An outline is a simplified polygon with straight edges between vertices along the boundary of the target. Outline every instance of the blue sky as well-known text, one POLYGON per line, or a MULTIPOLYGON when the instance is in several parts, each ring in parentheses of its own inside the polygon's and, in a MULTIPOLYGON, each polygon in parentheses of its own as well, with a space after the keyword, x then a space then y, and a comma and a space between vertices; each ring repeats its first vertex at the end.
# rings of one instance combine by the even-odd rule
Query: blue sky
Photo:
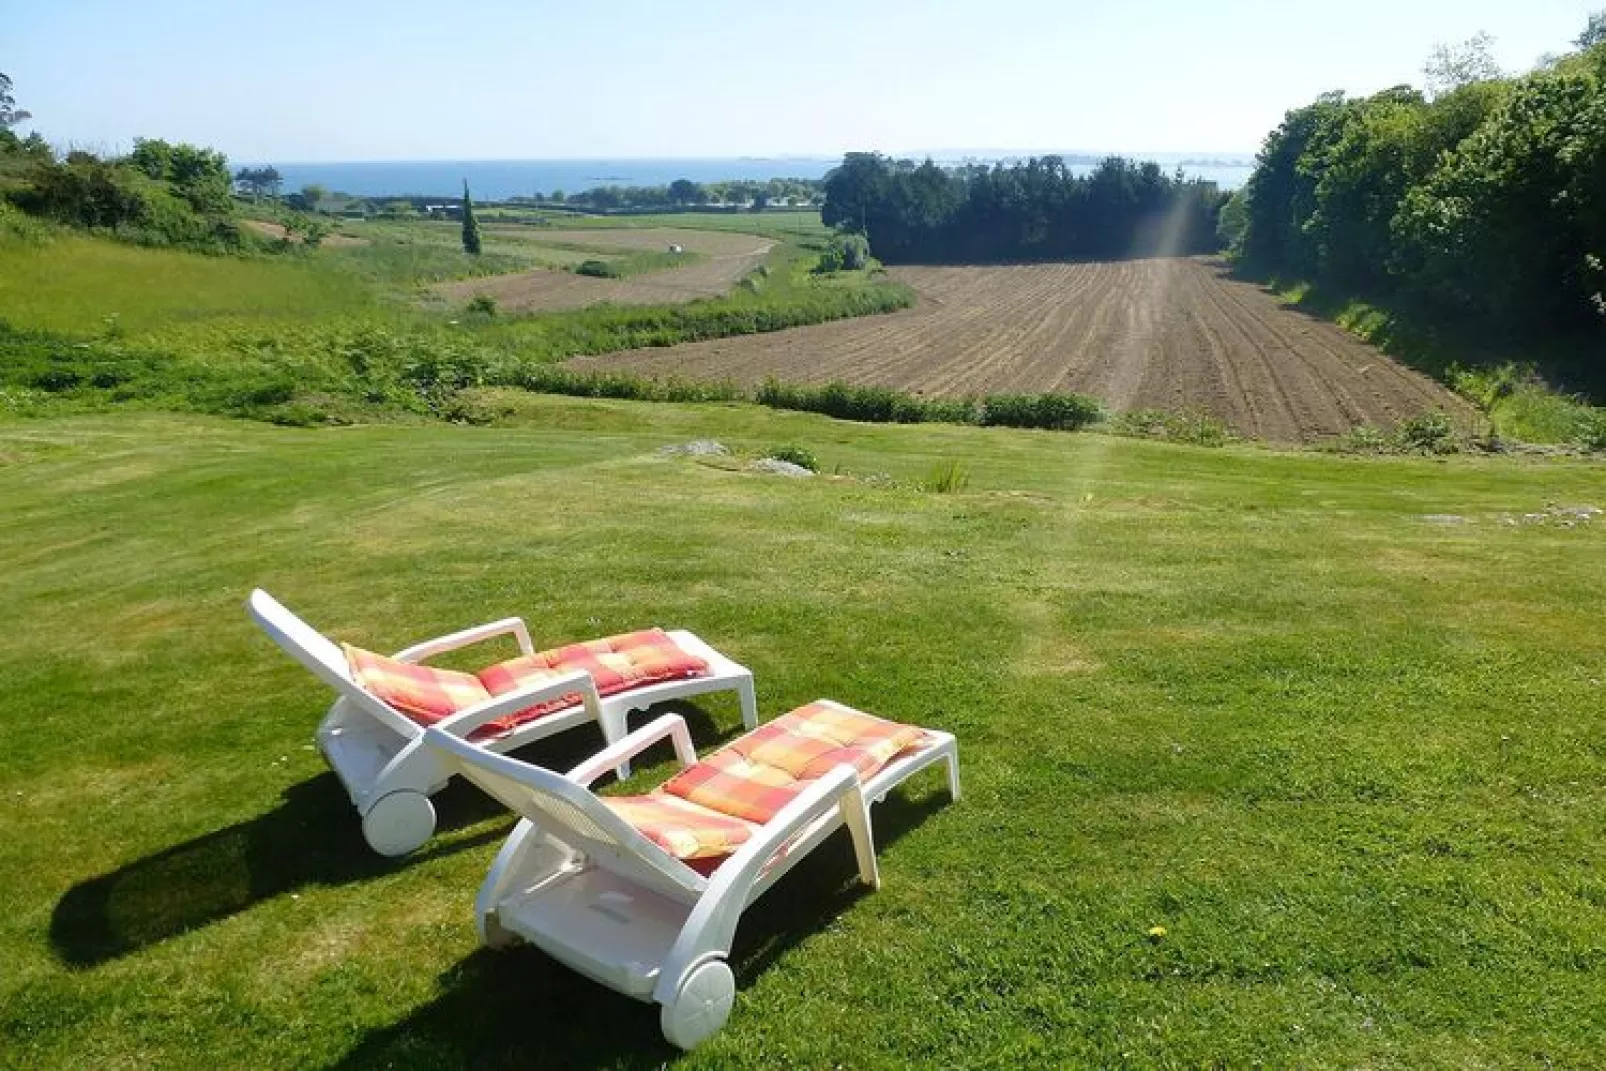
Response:
POLYGON ((298 161, 777 155, 835 156, 846 149, 1046 149, 1239 154, 1253 151, 1286 110, 1332 88, 1362 93, 1421 79, 1420 69, 1434 45, 1489 32, 1504 67, 1527 70, 1542 53, 1563 51, 1605 0, 1363 0, 1313 5, 1291 0, 925 0, 811 0, 807 3, 653 3, 646 0, 473 2, 281 0, 265 5, 169 0, 0 0, 0 67, 52 142, 116 152, 141 135, 211 144, 238 160, 298 161))

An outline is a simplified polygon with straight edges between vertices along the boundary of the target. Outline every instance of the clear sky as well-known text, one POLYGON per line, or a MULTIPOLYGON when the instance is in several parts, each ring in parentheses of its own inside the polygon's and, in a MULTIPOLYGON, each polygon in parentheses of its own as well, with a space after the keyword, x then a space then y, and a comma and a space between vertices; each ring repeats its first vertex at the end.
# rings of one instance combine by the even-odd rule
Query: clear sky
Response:
POLYGON ((836 155, 844 150, 1033 149, 1240 154, 1253 152, 1284 112, 1331 88, 1366 93, 1404 82, 1421 85, 1421 67, 1435 44, 1491 33, 1502 66, 1528 70, 1542 53, 1563 51, 1605 0, 1343 0, 1316 5, 1290 0, 829 0, 688 4, 643 0, 316 0, 279 0, 266 4, 189 0, 0 0, 0 70, 13 77, 18 104, 36 114, 33 125, 56 144, 116 152, 141 135, 213 145, 237 160, 296 162, 356 160, 836 155))

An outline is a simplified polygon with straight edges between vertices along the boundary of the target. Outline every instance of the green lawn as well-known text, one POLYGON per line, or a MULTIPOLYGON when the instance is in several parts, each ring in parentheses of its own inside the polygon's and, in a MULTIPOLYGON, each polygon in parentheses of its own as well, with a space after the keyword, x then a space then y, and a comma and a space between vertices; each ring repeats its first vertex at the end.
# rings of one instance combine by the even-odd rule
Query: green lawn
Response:
POLYGON ((365 312, 373 303, 368 289, 356 278, 318 261, 214 256, 139 247, 60 231, 42 245, 0 241, 0 319, 19 329, 91 336, 228 319, 258 321, 274 325, 365 312))
MULTIPOLYGON (((993 429, 857 425, 742 406, 670 406, 520 396, 506 426, 295 428, 140 413, 0 423, 0 598, 9 626, 0 664, 7 700, 0 728, 0 1062, 19 1067, 651 1067, 670 1059, 653 1009, 618 997, 528 951, 477 951, 470 905, 510 820, 461 784, 440 799, 446 833, 416 858, 388 863, 364 851, 351 809, 309 743, 328 694, 249 625, 241 601, 260 584, 339 638, 384 648, 512 612, 549 643, 653 624, 691 628, 755 670, 764 717, 822 695, 959 735, 967 796, 952 807, 930 773, 877 810, 884 889, 859 896, 845 843, 811 857, 745 919, 734 958, 740 992, 730 1024, 686 1066, 1593 1065, 1606 1029, 1606 570, 1606 524, 1503 523, 1552 503, 1606 506, 1599 463, 1346 458, 993 429), (853 478, 794 481, 653 456, 657 446, 701 436, 753 451, 796 442, 853 478), (950 460, 970 475, 962 494, 927 494, 914 484, 950 460)), ((692 719, 702 747, 738 732, 735 706, 722 699, 692 719)), ((597 744, 582 731, 526 752, 559 768, 597 744)), ((636 784, 669 768, 655 752, 636 784)))

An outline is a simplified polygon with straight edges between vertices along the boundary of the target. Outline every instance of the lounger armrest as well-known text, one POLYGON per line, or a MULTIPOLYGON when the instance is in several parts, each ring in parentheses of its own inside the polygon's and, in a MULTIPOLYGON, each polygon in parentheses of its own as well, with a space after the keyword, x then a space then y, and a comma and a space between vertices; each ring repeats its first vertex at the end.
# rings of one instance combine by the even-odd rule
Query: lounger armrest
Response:
POLYGON ((719 868, 710 887, 720 884, 742 886, 757 878, 770 857, 789 840, 818 818, 844 806, 864 806, 859 778, 855 767, 844 764, 834 768, 774 815, 760 830, 759 834, 746 842, 719 868))
POLYGON ((521 618, 510 617, 453 633, 413 645, 391 656, 399 661, 415 663, 434 656, 502 635, 513 634, 523 655, 534 654, 534 648, 527 627, 521 618))
POLYGON ((557 677, 518 688, 448 716, 435 723, 434 727, 456 736, 465 737, 485 724, 541 703, 557 699, 567 694, 579 692, 590 717, 601 723, 601 700, 594 680, 586 670, 576 670, 557 677))
POLYGON ((679 714, 666 714, 643 726, 570 770, 566 775, 569 780, 588 787, 604 774, 612 771, 653 745, 667 737, 672 739, 677 758, 683 768, 696 762, 696 756, 685 721, 679 714))
MULTIPOLYGON (((778 812, 718 868, 664 961, 654 999, 662 1003, 672 998, 682 976, 700 960, 712 955, 727 955, 750 890, 775 852, 818 820, 839 809, 846 818, 851 810, 863 821, 856 822, 868 837, 867 809, 857 771, 850 765, 837 766, 778 812)), ((873 854, 873 844, 863 846, 873 854)))

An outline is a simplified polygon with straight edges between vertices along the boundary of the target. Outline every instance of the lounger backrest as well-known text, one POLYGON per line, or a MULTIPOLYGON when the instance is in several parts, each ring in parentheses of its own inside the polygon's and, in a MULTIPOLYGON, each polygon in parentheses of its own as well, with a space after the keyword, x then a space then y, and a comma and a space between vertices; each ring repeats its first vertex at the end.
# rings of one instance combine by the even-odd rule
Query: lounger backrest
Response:
POLYGON ((706 879, 669 855, 603 804, 589 789, 555 772, 489 751, 465 739, 433 727, 425 733, 426 740, 449 766, 513 811, 540 827, 547 834, 592 858, 601 865, 671 895, 698 895, 706 886, 706 879))
POLYGON ((343 650, 264 591, 256 588, 248 599, 248 612, 252 618, 274 642, 320 679, 335 689, 345 698, 406 737, 416 736, 422 731, 419 725, 384 703, 352 679, 343 650))
POLYGON ((283 649, 321 679, 336 687, 352 682, 343 651, 262 589, 255 589, 248 600, 248 612, 255 622, 283 649))

